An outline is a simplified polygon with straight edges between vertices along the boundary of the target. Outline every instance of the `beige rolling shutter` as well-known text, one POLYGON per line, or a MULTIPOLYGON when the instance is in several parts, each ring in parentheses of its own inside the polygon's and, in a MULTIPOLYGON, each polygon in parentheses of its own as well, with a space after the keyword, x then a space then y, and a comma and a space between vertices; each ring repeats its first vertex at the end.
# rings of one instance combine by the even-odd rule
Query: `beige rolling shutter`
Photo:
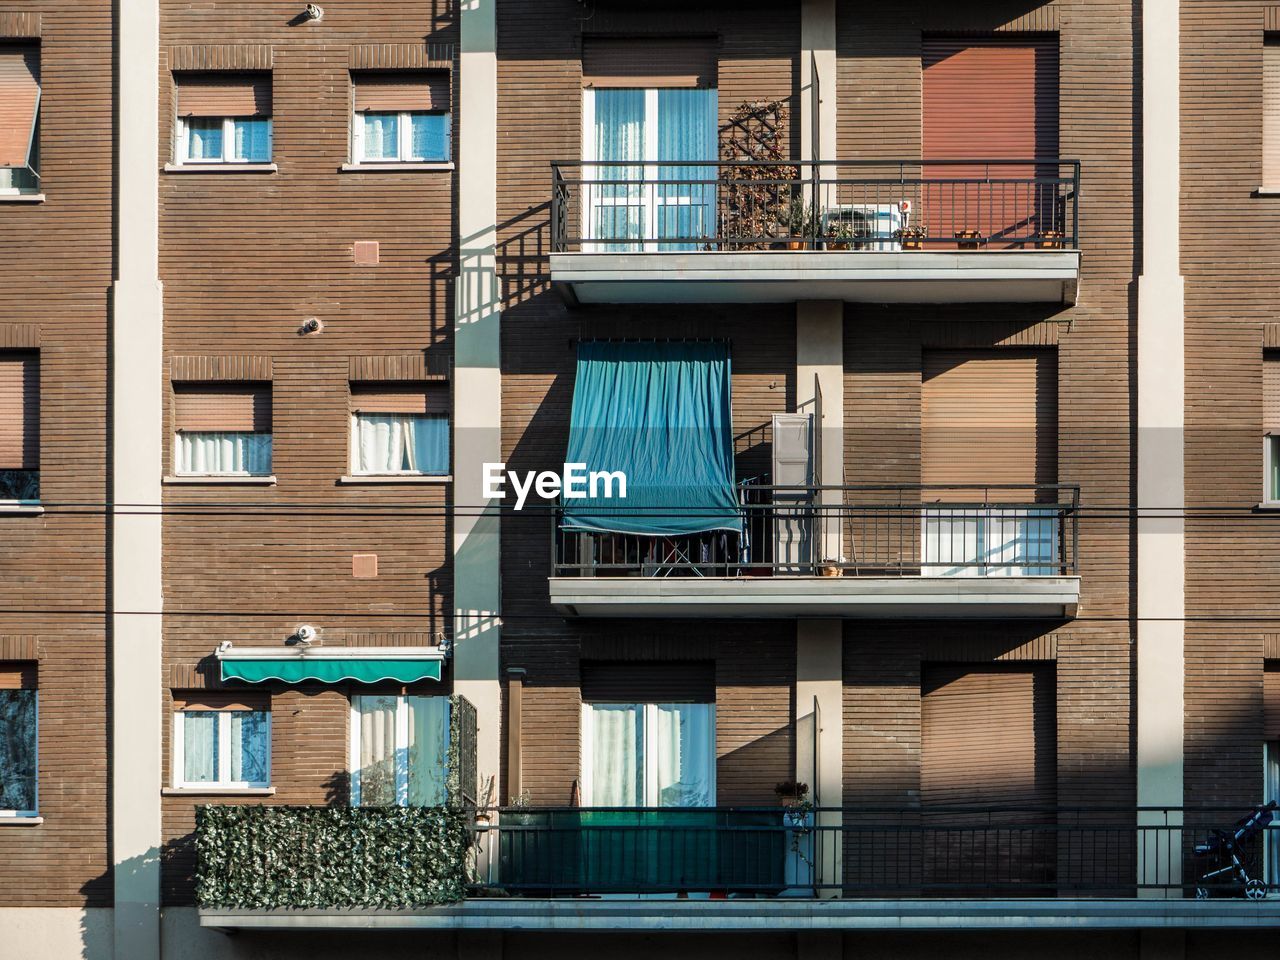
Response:
MULTIPOLYGON (((992 350, 926 350, 923 355, 922 390, 922 482, 929 484, 1049 484, 1057 482, 1057 354, 1051 350, 996 349, 992 350)), ((959 493, 949 499, 966 499, 959 493)))
POLYGON ((9 661, 0 663, 0 690, 11 689, 37 689, 37 663, 33 661, 9 661))
POLYGON ((583 41, 583 86, 588 87, 613 88, 668 88, 715 87, 717 83, 717 40, 707 37, 660 38, 614 38, 586 37, 583 41))
POLYGON ((405 72, 360 72, 352 74, 355 111, 398 112, 445 111, 450 110, 449 75, 443 71, 429 72, 405 72))
POLYGON ((660 703, 671 702, 715 702, 715 666, 713 661, 581 661, 581 695, 584 702, 660 703))
POLYGON ((1268 352, 1264 353, 1263 366, 1263 427, 1266 434, 1280 434, 1280 352, 1268 352))
POLYGON ((1263 130, 1262 185, 1268 187, 1280 187, 1280 37, 1267 35, 1263 49, 1263 89, 1262 94, 1263 130))
POLYGON ((444 413, 448 412, 448 388, 443 385, 432 385, 428 386, 409 384, 404 385, 379 383, 375 384, 352 384, 351 389, 351 408, 356 412, 375 414, 413 414, 444 413))
POLYGON ((272 411, 271 388, 269 384, 174 384, 175 410, 175 429, 183 431, 271 432, 272 427, 272 411))
POLYGON ((272 113, 272 78, 270 73, 247 73, 215 72, 199 74, 180 74, 175 76, 177 91, 178 115, 185 117, 270 117, 272 113))
POLYGON ((1263 676, 1264 686, 1264 738, 1271 741, 1280 740, 1280 662, 1272 661, 1266 663, 1263 676))
POLYGON ((922 744, 921 795, 923 803, 936 805, 999 804, 1052 805, 1056 800, 1056 711, 1052 668, 1011 668, 1004 665, 926 665, 922 679, 922 744))
POLYGON ((37 354, 26 353, 22 354, 0 354, 0 469, 21 469, 34 470, 39 468, 39 362, 37 354))
POLYGON ((38 44, 0 44, 0 167, 21 167, 28 165, 40 95, 40 54, 38 44))

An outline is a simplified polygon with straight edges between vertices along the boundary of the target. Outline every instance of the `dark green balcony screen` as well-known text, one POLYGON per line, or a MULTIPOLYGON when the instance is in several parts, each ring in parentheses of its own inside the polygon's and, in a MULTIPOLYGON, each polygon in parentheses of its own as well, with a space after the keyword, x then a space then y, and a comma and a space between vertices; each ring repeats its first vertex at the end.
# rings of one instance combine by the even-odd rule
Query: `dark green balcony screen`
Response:
POLYGON ((602 482, 580 499, 562 495, 564 529, 570 530, 668 536, 716 530, 739 531, 742 525, 735 489, 731 411, 730 359, 727 344, 720 342, 633 342, 589 341, 579 344, 566 464, 585 464, 586 472, 621 472, 626 478, 626 498, 620 498, 616 482, 609 498, 602 482))

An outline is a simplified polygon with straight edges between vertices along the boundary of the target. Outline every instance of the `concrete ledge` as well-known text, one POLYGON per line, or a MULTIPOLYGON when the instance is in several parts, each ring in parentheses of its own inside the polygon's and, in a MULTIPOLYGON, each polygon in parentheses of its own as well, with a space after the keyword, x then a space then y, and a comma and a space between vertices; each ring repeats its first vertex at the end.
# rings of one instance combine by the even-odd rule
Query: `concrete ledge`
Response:
POLYGON ((396 484, 437 485, 451 483, 453 479, 452 475, 437 475, 404 474, 400 475, 346 475, 338 478, 337 483, 341 485, 386 484, 396 484))
POLYGON ((264 476, 250 475, 212 474, 214 475, 168 475, 163 478, 163 483, 177 485, 187 484, 192 485, 250 485, 267 486, 276 484, 278 479, 273 475, 264 476))
POLYGON ((182 164, 166 163, 163 168, 166 174, 212 174, 263 173, 273 174, 279 171, 276 163, 220 163, 198 163, 182 164))
POLYGON ((1079 250, 1000 250, 996 251, 773 251, 711 252, 555 253, 550 255, 551 279, 571 301, 582 303, 682 303, 791 302, 804 299, 888 303, 1023 302, 1075 304, 1080 271, 1079 250))
POLYGON ((407 911, 351 910, 199 910, 200 926, 226 930, 307 930, 370 929, 604 931, 686 932, 739 931, 1019 929, 1280 928, 1280 901, 1102 899, 1001 900, 782 900, 690 901, 668 900, 626 901, 585 899, 544 900, 514 899, 477 899, 450 906, 407 911))
POLYGON ((454 162, 406 162, 383 162, 343 163, 338 172, 349 173, 378 172, 443 172, 452 171, 456 168, 454 162))
POLYGON ((766 617, 929 618, 1067 618, 1075 615, 1080 595, 1080 577, 839 577, 745 577, 741 578, 657 577, 549 577, 550 602, 565 616, 596 617, 715 617, 738 616, 766 617))

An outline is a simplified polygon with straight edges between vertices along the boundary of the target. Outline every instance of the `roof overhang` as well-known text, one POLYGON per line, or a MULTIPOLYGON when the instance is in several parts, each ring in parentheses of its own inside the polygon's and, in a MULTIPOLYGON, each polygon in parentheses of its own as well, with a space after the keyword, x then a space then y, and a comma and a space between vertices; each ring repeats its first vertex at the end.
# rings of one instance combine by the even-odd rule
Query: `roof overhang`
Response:
POLYGON ((949 251, 797 251, 552 253, 550 259, 552 282, 570 302, 585 304, 684 303, 776 303, 817 300, 876 303, 992 303, 1001 302, 1075 304, 1080 272, 1079 250, 949 251))
POLYGON ((728 577, 549 577, 550 601, 564 616, 616 618, 713 618, 724 617, 789 618, 793 617, 934 619, 1069 618, 1076 616, 1080 592, 1079 576, 982 577, 728 577))

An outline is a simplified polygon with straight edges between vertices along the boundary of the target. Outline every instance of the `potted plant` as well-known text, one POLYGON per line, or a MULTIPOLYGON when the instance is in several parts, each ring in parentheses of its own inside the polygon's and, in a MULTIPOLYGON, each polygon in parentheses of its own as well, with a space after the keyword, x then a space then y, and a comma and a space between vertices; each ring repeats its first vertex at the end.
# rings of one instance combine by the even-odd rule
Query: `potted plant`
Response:
POLYGON ((810 205, 805 202, 800 195, 792 196, 787 212, 787 220, 788 238, 785 246, 790 250, 800 250, 808 247, 812 238, 817 236, 818 218, 810 205))
POLYGON ((848 220, 841 218, 830 220, 827 227, 825 247, 830 250, 850 250, 854 239, 854 232, 852 224, 848 220))
POLYGON ((924 250, 924 238, 928 236, 925 227, 909 227, 900 229, 895 232, 895 237, 900 243, 903 250, 924 250))
POLYGON ((830 558, 824 558, 820 564, 820 569, 822 577, 838 577, 842 575, 842 569, 838 559, 830 558))
POLYGON ((960 230, 957 236, 958 245, 959 249, 975 250, 985 245, 986 240, 981 231, 973 229, 960 230))
POLYGON ((1048 230, 1039 234, 1036 244, 1037 249, 1062 249, 1064 246, 1064 235, 1063 231, 1057 230, 1048 230))
POLYGON ((774 790, 779 799, 782 806, 792 808, 801 806, 807 803, 809 788, 807 784, 799 781, 784 781, 776 784, 774 790))

